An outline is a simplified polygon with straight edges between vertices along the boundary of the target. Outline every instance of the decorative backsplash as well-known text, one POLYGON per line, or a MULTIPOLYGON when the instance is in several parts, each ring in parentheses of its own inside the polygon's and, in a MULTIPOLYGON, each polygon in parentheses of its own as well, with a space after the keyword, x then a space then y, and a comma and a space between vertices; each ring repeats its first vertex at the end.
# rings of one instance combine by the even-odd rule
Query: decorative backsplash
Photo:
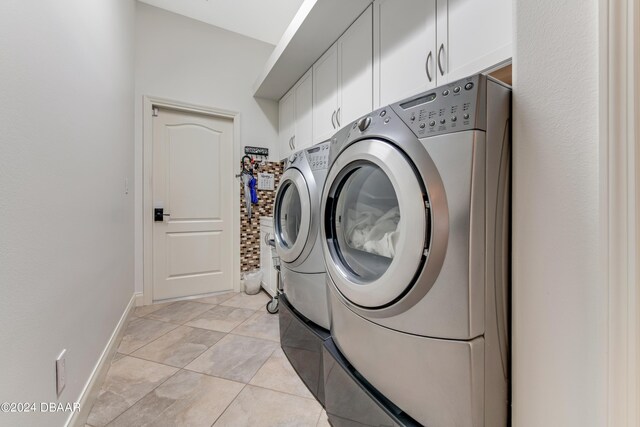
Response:
POLYGON ((252 215, 250 220, 245 204, 244 191, 244 186, 240 183, 237 184, 241 186, 241 204, 240 208, 241 216, 241 238, 240 245, 241 267, 241 272, 253 270, 260 268, 260 216, 273 216, 273 206, 278 185, 284 168, 284 164, 280 162, 267 162, 263 164, 258 163, 255 174, 257 179, 257 172, 274 174, 275 187, 275 191, 265 190, 258 190, 258 204, 252 205, 252 215))

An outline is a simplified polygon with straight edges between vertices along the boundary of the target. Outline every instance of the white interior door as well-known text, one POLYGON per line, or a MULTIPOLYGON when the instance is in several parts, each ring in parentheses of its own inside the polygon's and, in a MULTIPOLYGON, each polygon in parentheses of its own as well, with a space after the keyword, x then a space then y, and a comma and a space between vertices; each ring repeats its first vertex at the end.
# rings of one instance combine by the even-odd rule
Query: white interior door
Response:
POLYGON ((233 121, 229 119, 171 110, 160 109, 153 121, 153 175, 152 179, 154 208, 163 208, 165 215, 161 221, 153 221, 153 300, 159 300, 209 293, 233 288, 233 237, 232 233, 233 203, 233 121))

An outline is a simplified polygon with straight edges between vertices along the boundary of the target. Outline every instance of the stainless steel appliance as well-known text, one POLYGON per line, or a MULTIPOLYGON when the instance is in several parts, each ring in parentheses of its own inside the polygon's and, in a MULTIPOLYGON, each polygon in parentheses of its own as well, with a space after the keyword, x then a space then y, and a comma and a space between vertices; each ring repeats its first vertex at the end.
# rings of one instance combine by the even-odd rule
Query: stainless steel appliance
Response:
POLYGON ((320 402, 324 403, 322 345, 329 336, 329 314, 325 266, 319 239, 320 221, 320 196, 328 168, 329 143, 325 142, 295 153, 287 161, 276 196, 274 210, 274 224, 275 246, 281 261, 280 268, 283 295, 279 296, 280 304, 279 317, 281 344, 283 350, 303 381, 320 402))
MULTIPOLYGON (((446 426, 501 427, 507 424, 509 361, 508 304, 509 278, 510 89, 482 75, 476 75, 376 110, 346 127, 332 138, 329 170, 322 198, 322 243, 327 267, 332 318, 331 334, 341 354, 368 385, 417 422, 431 427, 446 426)), ((337 413, 327 404, 328 415, 337 426, 341 418, 354 420, 354 414, 337 413)), ((326 395, 339 392, 326 383, 326 395)))

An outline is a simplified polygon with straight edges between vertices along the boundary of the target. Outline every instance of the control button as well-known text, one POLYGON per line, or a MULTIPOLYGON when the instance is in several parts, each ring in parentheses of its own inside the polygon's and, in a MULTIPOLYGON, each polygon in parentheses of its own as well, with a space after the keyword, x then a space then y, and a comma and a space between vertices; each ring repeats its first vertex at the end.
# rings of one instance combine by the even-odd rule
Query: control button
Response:
POLYGON ((421 128, 419 129, 424 129, 425 127, 426 126, 424 122, 422 122, 423 123, 420 123, 419 127, 421 128))
POLYGON ((390 118, 386 118, 384 121, 385 124, 388 124, 390 120, 390 118))
POLYGON ((442 93, 443 96, 448 96, 450 92, 448 92, 450 91, 445 89, 442 93))
POLYGON ((384 117, 386 114, 386 110, 382 110, 380 113, 380 117, 384 117))
POLYGON ((469 115, 468 113, 465 113, 463 116, 464 119, 467 120, 468 120, 470 116, 469 115))
POLYGON ((452 116, 451 119, 452 122, 456 122, 457 120, 457 116, 452 116))
POLYGON ((458 86, 454 88, 453 91, 455 93, 459 93, 461 89, 459 86, 458 86))
POLYGON ((471 82, 469 82, 465 85, 465 89, 467 90, 471 90, 474 86, 475 85, 471 82))
POLYGON ((434 125, 435 127, 436 122, 433 120, 432 119, 429 123, 429 126, 433 127, 434 125))
POLYGON ((446 122, 447 121, 443 118, 439 120, 440 124, 445 124, 446 122))
POLYGON ((411 121, 415 121, 416 118, 415 115, 412 115, 410 118, 411 121))
POLYGON ((370 126, 371 122, 371 118, 367 116, 359 121, 358 126, 360 131, 363 132, 370 126))

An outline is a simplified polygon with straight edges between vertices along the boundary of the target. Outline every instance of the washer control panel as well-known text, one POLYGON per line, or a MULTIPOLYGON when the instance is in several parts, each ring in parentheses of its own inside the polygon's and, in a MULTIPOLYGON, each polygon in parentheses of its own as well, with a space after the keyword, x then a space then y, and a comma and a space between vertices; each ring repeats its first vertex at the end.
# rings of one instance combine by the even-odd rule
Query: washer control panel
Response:
POLYGON ((394 110, 419 138, 445 133, 474 129, 484 129, 484 114, 480 106, 484 97, 485 77, 480 75, 475 75, 470 77, 451 83, 391 105, 394 110))
POLYGON ((316 145, 306 150, 307 161, 308 161, 312 171, 326 169, 328 168, 329 164, 330 142, 328 141, 316 145))

